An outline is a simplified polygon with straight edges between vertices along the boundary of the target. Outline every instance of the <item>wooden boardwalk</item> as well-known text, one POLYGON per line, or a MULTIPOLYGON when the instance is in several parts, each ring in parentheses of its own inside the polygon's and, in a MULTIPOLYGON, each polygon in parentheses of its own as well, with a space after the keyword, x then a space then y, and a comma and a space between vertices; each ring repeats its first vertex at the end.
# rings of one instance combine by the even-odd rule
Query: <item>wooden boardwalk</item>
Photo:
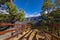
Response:
MULTIPOLYGON (((43 33, 35 29, 33 30, 28 30, 23 32, 23 34, 20 34, 19 32, 18 36, 16 35, 11 36, 10 34, 12 33, 7 33, 3 35, 0 35, 0 40, 53 40, 51 39, 52 37, 52 36, 46 33, 43 33)), ((59 39, 58 38, 58 40, 59 40, 59 39)))
POLYGON ((39 38, 41 38, 41 40, 44 40, 44 39, 42 39, 42 36, 39 35, 40 37, 37 36, 38 35, 36 30, 31 30, 24 33, 23 35, 20 35, 19 33, 18 37, 14 37, 9 40, 38 40, 39 38), (37 38, 38 37, 38 39, 37 38), (37 37, 36 36, 37 36, 37 37))
POLYGON ((4 38, 2 38, 3 37, 3 35, 2 36, 0 36, 0 40, 38 40, 40 37, 42 40, 44 39, 42 39, 42 36, 39 35, 39 37, 37 35, 38 35, 36 30, 28 30, 29 31, 23 32, 23 34, 18 34, 18 37, 16 36, 9 39, 6 39, 10 37, 8 36, 10 33, 4 35, 4 38), (36 37, 37 36, 37 37, 36 37), (38 38, 38 39, 37 39, 38 38))

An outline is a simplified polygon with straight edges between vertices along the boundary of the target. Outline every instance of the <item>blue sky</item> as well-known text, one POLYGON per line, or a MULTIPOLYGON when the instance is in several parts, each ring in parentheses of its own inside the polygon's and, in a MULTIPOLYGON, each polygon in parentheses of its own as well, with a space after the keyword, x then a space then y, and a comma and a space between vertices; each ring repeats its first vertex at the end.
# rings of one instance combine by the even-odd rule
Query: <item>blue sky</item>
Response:
POLYGON ((19 9, 23 9, 25 11, 26 15, 26 17, 29 17, 41 15, 40 14, 43 3, 43 0, 17 0, 19 1, 15 0, 14 3, 17 7, 19 9))

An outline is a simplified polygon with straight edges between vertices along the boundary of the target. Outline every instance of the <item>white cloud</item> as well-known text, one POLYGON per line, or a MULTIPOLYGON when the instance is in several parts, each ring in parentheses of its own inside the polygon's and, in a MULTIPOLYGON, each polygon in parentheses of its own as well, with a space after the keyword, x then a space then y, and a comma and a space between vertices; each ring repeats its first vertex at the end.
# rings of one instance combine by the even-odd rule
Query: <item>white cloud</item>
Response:
POLYGON ((34 17, 39 16, 39 14, 35 15, 34 14, 32 15, 26 15, 26 17, 34 17))
POLYGON ((33 17, 40 16, 40 13, 36 12, 32 13, 34 14, 30 14, 26 13, 26 17, 33 17))

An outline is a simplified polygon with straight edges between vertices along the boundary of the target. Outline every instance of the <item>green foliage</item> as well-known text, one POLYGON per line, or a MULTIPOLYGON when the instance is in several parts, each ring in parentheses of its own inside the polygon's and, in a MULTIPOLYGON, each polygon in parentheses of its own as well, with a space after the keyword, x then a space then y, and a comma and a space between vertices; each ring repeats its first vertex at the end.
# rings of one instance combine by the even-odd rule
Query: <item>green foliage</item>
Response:
POLYGON ((23 10, 20 10, 18 14, 17 14, 15 18, 21 21, 24 21, 25 19, 25 14, 23 10))
POLYGON ((8 22, 9 16, 11 15, 7 14, 0 14, 0 20, 5 22, 8 22), (7 20, 8 21, 6 21, 6 20, 7 20))
POLYGON ((56 28, 55 31, 56 31, 56 35, 60 36, 60 28, 56 28))
MULTIPOLYGON (((5 20, 3 21, 7 20, 7 18, 9 22, 13 22, 15 20, 24 21, 25 19, 25 14, 23 10, 20 10, 18 13, 18 10, 15 4, 8 2, 5 3, 8 8, 8 12, 9 12, 8 16, 4 14, 5 15, 1 16, 2 14, 0 16, 1 17, 0 20, 5 20)), ((6 21, 6 22, 7 22, 8 21, 6 21)))
POLYGON ((46 11, 49 13, 52 8, 53 10, 54 5, 52 4, 52 0, 44 0, 44 3, 42 9, 43 11, 41 16, 44 18, 42 22, 42 24, 45 20, 46 23, 44 24, 49 23, 53 20, 50 20, 54 18, 52 16, 48 16, 48 14, 45 14, 45 10, 46 11))
POLYGON ((47 9, 47 11, 52 8, 53 8, 52 0, 47 0, 46 2, 45 0, 42 8, 43 11, 46 11, 47 9))
POLYGON ((41 25, 42 25, 46 26, 43 24, 46 24, 46 20, 42 20, 41 25))
POLYGON ((36 27, 35 28, 34 23, 30 22, 28 22, 27 25, 31 27, 33 29, 37 28, 36 27))
POLYGON ((49 19, 51 19, 55 22, 52 23, 58 22, 56 23, 59 23, 60 17, 60 9, 56 9, 58 10, 52 11, 49 15, 49 16, 53 17, 49 19))
MULTIPOLYGON (((17 20, 18 21, 24 21, 25 19, 25 14, 23 10, 20 10, 18 13, 18 10, 15 4, 12 3, 5 0, 0 0, 1 4, 7 4, 5 5, 9 8, 7 9, 9 13, 10 14, 3 14, 5 13, 2 14, 1 12, 0 17, 0 22, 4 21, 3 22, 13 23, 17 20)), ((8 28, 9 27, 5 27, 1 26, 0 29, 0 30, 4 30, 8 28)))
MULTIPOLYGON (((42 9, 43 9, 43 12, 42 15, 44 19, 43 20, 45 20, 46 22, 51 24, 54 23, 56 18, 60 18, 60 8, 57 9, 55 9, 56 6, 58 7, 57 5, 59 5, 60 2, 60 0, 56 0, 54 5, 52 4, 52 0, 46 0, 46 1, 45 0, 42 9), (51 7, 53 9, 52 12, 49 11, 51 7), (47 11, 49 14, 45 14, 44 11, 47 11), (47 20, 45 20, 46 18, 47 20), (56 4, 56 6, 55 5, 56 4), (53 8, 54 7, 54 9, 53 8), (55 10, 54 9, 55 9, 55 10), (49 13, 50 12, 50 13, 49 13)), ((60 6, 59 6, 60 7, 60 6)))
POLYGON ((55 4, 56 8, 60 8, 60 0, 55 0, 55 4))
POLYGON ((10 14, 13 15, 17 14, 18 11, 17 8, 13 3, 7 2, 6 4, 8 8, 10 14))
POLYGON ((45 28, 48 32, 49 31, 49 27, 47 26, 45 26, 45 28))
POLYGON ((6 0, 0 0, 1 5, 2 4, 5 4, 6 2, 6 0))
MULTIPOLYGON (((56 23, 60 23, 60 0, 56 0, 54 4, 52 4, 51 0, 47 0, 46 2, 45 0, 42 8, 43 10, 41 17, 42 15, 43 19, 41 23, 43 28, 48 29, 46 30, 51 30, 44 25, 47 24, 54 25, 52 24, 56 23), (45 11, 49 12, 46 14, 43 12, 45 11), (52 11, 50 13, 50 8, 52 8, 52 11)), ((60 35, 60 28, 59 29, 55 29, 56 31, 56 33, 59 37, 60 35)), ((47 25, 47 26, 48 26, 49 25, 47 25)))
POLYGON ((18 9, 17 8, 13 3, 7 2, 6 3, 7 8, 8 6, 8 10, 10 17, 9 18, 10 20, 8 21, 13 22, 14 18, 15 20, 15 16, 18 12, 18 9))
POLYGON ((1 13, 0 15, 0 20, 3 20, 4 18, 4 17, 1 13))

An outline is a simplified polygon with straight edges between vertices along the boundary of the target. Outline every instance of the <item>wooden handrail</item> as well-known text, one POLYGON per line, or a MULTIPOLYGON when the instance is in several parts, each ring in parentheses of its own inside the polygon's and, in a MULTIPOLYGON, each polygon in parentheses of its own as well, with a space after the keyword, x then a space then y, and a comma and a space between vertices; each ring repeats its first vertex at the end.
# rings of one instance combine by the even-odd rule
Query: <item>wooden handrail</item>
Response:
POLYGON ((0 26, 26 26, 26 24, 17 24, 5 23, 0 23, 0 26))
MULTIPOLYGON (((3 27, 10 26, 14 26, 12 27, 17 26, 25 27, 27 25, 23 24, 17 24, 5 23, 0 23, 0 26, 5 26, 3 27)), ((0 30, 0 35, 7 34, 5 33, 16 31, 20 30, 22 28, 12 28, 7 30, 1 31, 0 30)), ((13 37, 18 35, 20 33, 17 33, 17 34, 7 38, 4 40, 8 40, 13 37)))
POLYGON ((45 30, 43 31, 46 33, 59 40, 60 38, 60 37, 57 36, 45 30))
POLYGON ((11 29, 0 32, 0 35, 2 35, 6 33, 15 31, 21 29, 19 28, 13 28, 15 29, 11 29))
POLYGON ((59 28, 60 28, 60 24, 57 24, 57 23, 53 25, 54 27, 59 28))
MULTIPOLYGON (((3 27, 8 26, 14 26, 12 27, 16 26, 20 26, 25 27, 27 25, 21 24, 17 24, 5 23, 0 23, 0 26, 5 26, 3 27)), ((0 32, 0 35, 10 32, 12 32, 20 29, 21 28, 17 28, 13 29, 7 30, 0 32)))

